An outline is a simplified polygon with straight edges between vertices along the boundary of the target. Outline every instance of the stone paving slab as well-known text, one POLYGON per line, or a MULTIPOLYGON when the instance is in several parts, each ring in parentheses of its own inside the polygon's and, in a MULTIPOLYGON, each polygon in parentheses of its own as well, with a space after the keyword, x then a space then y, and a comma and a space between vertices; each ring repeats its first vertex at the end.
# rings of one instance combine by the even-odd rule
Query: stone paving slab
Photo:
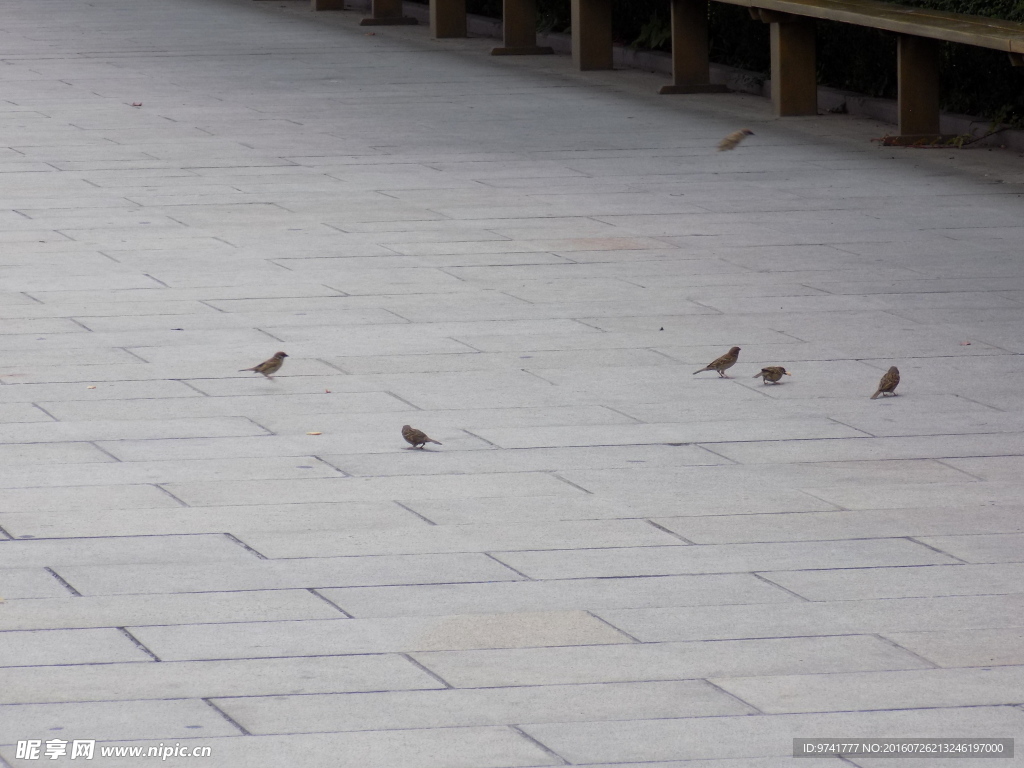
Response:
POLYGON ((633 642, 629 637, 584 611, 552 611, 381 619, 353 619, 151 627, 133 628, 140 639, 160 657, 169 660, 196 660, 200 659, 330 655, 381 652, 398 652, 458 649, 593 645, 633 642))
POLYGON ((719 757, 745 758, 770 752, 778 756, 788 756, 792 765, 792 738, 814 738, 805 734, 840 733, 872 733, 875 738, 902 737, 908 733, 955 733, 959 735, 984 737, 994 732, 1015 732, 1020 726, 1021 710, 1010 707, 976 707, 923 710, 768 716, 752 718, 712 718, 697 720, 632 721, 628 723, 559 724, 528 726, 522 730, 578 764, 598 760, 608 762, 649 761, 719 757))
POLYGON ((307 618, 337 618, 339 610, 308 590, 261 590, 251 591, 192 593, 157 595, 127 595, 88 597, 83 596, 11 601, 0 614, 0 630, 106 627, 229 622, 263 620, 295 620, 307 618))
POLYGON ((121 510, 100 509, 87 517, 69 516, 61 511, 0 513, 0 525, 15 538, 57 538, 123 535, 140 536, 150 535, 220 533, 226 530, 249 531, 286 531, 331 530, 343 519, 346 531, 373 528, 403 527, 418 523, 428 524, 421 516, 393 502, 349 503, 267 504, 161 509, 159 514, 141 513, 133 509, 121 510))
MULTIPOLYGON (((0 706, 0 722, 4 734, 32 733, 36 732, 51 733, 56 730, 62 735, 75 733, 95 735, 98 740, 141 739, 151 740, 227 736, 238 735, 240 730, 202 700, 185 700, 4 705, 0 706)), ((5 737, 4 741, 10 744, 13 737, 5 737)))
POLYGON ((68 664, 101 664, 117 662, 149 662, 153 658, 131 641, 129 637, 117 628, 42 631, 4 632, 4 646, 0 660, 0 667, 26 667, 68 664))
POLYGON ((897 511, 883 510, 785 513, 750 515, 731 514, 700 517, 679 517, 653 518, 654 522, 695 543, 706 544, 805 540, 816 541, 831 539, 940 536, 959 541, 962 537, 980 534, 1008 534, 1020 532, 1024 526, 1021 508, 1006 506, 950 507, 903 509, 897 511))
MULTIPOLYGON (((284 736, 254 736, 246 739, 201 737, 175 739, 175 743, 190 747, 209 747, 217 763, 268 768, 288 763, 298 752, 308 768, 330 768, 337 765, 339 755, 365 768, 526 768, 565 764, 560 759, 514 728, 504 727, 450 728, 327 734, 300 734, 284 736)), ((38 764, 28 760, 14 760, 14 748, 4 747, 1 753, 14 767, 30 766, 38 764)), ((190 756, 160 760, 168 766, 194 765, 197 759, 190 756)), ((132 746, 135 742, 122 742, 113 746, 132 746)), ((76 764, 67 759, 68 766, 76 764)))
POLYGON ((68 590, 49 572, 41 568, 31 569, 0 569, 0 592, 5 599, 22 598, 26 599, 39 598, 56 598, 68 596, 68 590))
POLYGON ((302 722, 306 732, 384 730, 435 727, 461 727, 538 722, 583 722, 679 716, 711 717, 726 715, 753 714, 755 710, 701 681, 682 681, 589 685, 535 686, 482 690, 457 690, 372 693, 356 696, 317 695, 305 696, 246 697, 216 700, 216 704, 251 733, 269 734, 295 731, 293 722, 302 722))
POLYGON ((68 565, 103 565, 133 563, 178 563, 212 561, 247 562, 253 559, 252 553, 247 551, 235 540, 224 535, 194 536, 90 538, 41 541, 11 541, 4 549, 4 557, 0 569, 68 565))
MULTIPOLYGON (((661 642, 675 640, 715 640, 754 637, 817 636, 834 633, 889 634, 893 632, 934 631, 1016 627, 1024 621, 1018 615, 1020 596, 1003 595, 837 600, 822 602, 788 601, 784 604, 773 604, 766 615, 763 605, 749 603, 711 607, 666 605, 655 608, 599 609, 594 613, 642 642, 661 642)), ((770 583, 774 575, 765 578, 770 583)))
POLYGON ((645 606, 762 604, 793 601, 791 594, 749 574, 728 574, 621 579, 575 579, 560 581, 525 581, 477 584, 451 584, 393 588, 383 587, 325 589, 320 592, 355 617, 435 615, 490 612, 498 608, 509 612, 540 607, 549 610, 588 609, 596 613, 603 609, 645 606))
POLYGON ((1016 704, 1021 700, 1022 667, 1001 666, 995 669, 953 669, 904 671, 889 673, 861 673, 823 676, 819 675, 797 675, 789 677, 773 677, 714 679, 715 684, 766 713, 820 712, 835 711, 903 710, 957 706, 972 700, 978 706, 1016 704))
POLYGON ((484 688, 530 685, 560 685, 643 680, 664 680, 747 676, 744 670, 755 669, 766 675, 824 674, 842 671, 913 669, 930 668, 929 663, 898 647, 870 635, 780 638, 737 640, 708 643, 694 642, 638 643, 583 647, 473 650, 412 653, 412 657, 456 688, 484 688))
POLYGON ((849 540, 841 549, 829 542, 706 545, 702 546, 564 550, 552 552, 522 551, 496 553, 497 559, 534 579, 580 578, 642 576, 694 573, 765 572, 830 573, 828 569, 943 564, 953 564, 959 561, 912 541, 900 539, 849 540))
POLYGON ((142 664, 112 663, 67 666, 7 668, 0 670, 3 686, 0 702, 26 703, 154 700, 159 699, 193 699, 208 696, 268 698, 274 700, 287 695, 298 695, 304 701, 314 694, 388 690, 393 691, 444 688, 442 684, 404 657, 397 654, 359 656, 171 662, 142 664))
MULTIPOLYGON (((891 639, 919 655, 945 667, 982 667, 1020 664, 1024 656, 1021 643, 1022 632, 1018 629, 982 629, 968 630, 948 629, 931 632, 904 632, 888 633, 891 639)), ((1017 623, 1012 620, 1006 623, 1017 623)))
POLYGON ((1016 594, 1016 580, 1024 571, 1020 563, 998 563, 937 566, 922 566, 898 569, 886 567, 870 569, 837 569, 830 571, 778 571, 772 573, 771 580, 809 600, 843 600, 962 595, 1016 594))
MULTIPOLYGON (((666 511, 665 497, 651 496, 620 498, 596 497, 592 495, 563 498, 557 497, 462 499, 440 500, 407 500, 402 503, 438 524, 472 524, 477 523, 506 524, 550 520, 556 517, 563 520, 653 517, 666 511)), ((704 515, 709 510, 713 512, 727 509, 730 513, 743 515, 765 513, 832 511, 837 507, 801 491, 780 489, 748 490, 723 488, 717 493, 690 493, 691 507, 668 506, 673 515, 704 515)))
POLYGON ((84 595, 163 594, 186 592, 216 592, 246 590, 312 588, 364 585, 439 583, 515 580, 522 578, 518 573, 482 553, 318 558, 271 561, 252 557, 250 563, 236 561, 192 563, 188 569, 160 563, 111 566, 60 566, 58 573, 84 595))
POLYGON ((640 520, 619 520, 615 521, 579 521, 507 526, 439 526, 369 531, 363 534, 322 531, 283 533, 270 532, 245 534, 242 542, 269 558, 351 557, 369 555, 516 550, 552 550, 681 545, 685 544, 670 533, 640 520))
POLYGON ((199 461, 125 462, 113 462, 105 464, 66 464, 58 466, 34 466, 13 468, 0 483, 0 488, 44 488, 131 485, 148 483, 156 485, 171 484, 185 480, 199 482, 218 480, 237 481, 272 479, 321 478, 333 478, 343 476, 338 469, 311 455, 282 458, 209 459, 199 461))

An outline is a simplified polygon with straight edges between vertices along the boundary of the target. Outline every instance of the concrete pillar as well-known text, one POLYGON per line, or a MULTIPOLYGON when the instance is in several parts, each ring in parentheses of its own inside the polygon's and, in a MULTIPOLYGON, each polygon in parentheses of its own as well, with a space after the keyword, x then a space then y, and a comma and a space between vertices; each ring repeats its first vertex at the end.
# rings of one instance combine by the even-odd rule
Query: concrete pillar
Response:
POLYGON ((430 23, 431 33, 434 38, 458 38, 467 36, 467 21, 465 0, 430 0, 430 23))
POLYGON ((900 135, 938 135, 940 131, 939 45, 937 40, 901 34, 898 38, 898 118, 900 135))
POLYGON ((613 49, 611 0, 571 0, 572 53, 574 65, 581 71, 592 70, 605 70, 613 68, 613 49))
POLYGON ((549 47, 541 47, 536 45, 536 0, 503 0, 503 46, 492 49, 492 55, 522 55, 553 54, 553 49, 549 47))
POLYGON ((761 18, 770 22, 771 58, 771 88, 774 111, 777 116, 817 115, 817 105, 815 24, 813 19, 785 14, 775 14, 761 10, 761 18))
POLYGON ((414 25, 418 23, 416 18, 403 16, 403 5, 402 0, 372 0, 371 16, 361 20, 360 25, 365 26, 394 25, 414 25))
POLYGON ((659 92, 663 94, 674 94, 724 92, 728 90, 724 85, 712 85, 710 81, 708 27, 708 0, 672 0, 671 9, 672 55, 673 83, 662 87, 659 92))

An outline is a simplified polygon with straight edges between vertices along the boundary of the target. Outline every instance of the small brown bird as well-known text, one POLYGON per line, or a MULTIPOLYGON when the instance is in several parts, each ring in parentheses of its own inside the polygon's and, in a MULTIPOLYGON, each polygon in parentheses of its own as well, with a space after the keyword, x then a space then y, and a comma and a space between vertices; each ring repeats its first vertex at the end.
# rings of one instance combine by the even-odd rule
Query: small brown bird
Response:
POLYGON ((732 347, 729 352, 713 361, 705 367, 694 372, 694 374, 705 371, 714 370, 718 372, 720 377, 727 378, 731 378, 725 375, 724 371, 733 366, 737 361, 739 353, 742 350, 738 347, 732 347))
POLYGON ((430 438, 423 432, 408 425, 402 426, 402 435, 407 442, 415 448, 423 448, 426 442, 442 445, 439 441, 434 440, 430 438))
POLYGON ((877 391, 872 395, 870 399, 874 399, 882 395, 891 395, 896 396, 894 390, 900 382, 900 375, 896 366, 891 366, 881 379, 877 391))
POLYGON ((265 376, 266 378, 271 379, 273 374, 277 372, 283 364, 283 359, 289 356, 285 352, 279 351, 271 358, 249 369, 242 369, 238 372, 251 371, 259 373, 265 376))
POLYGON ((778 384, 783 375, 787 376, 791 375, 783 366, 770 366, 764 368, 752 378, 762 377, 764 384, 771 383, 778 384))
POLYGON ((743 129, 729 134, 718 144, 718 151, 727 151, 735 149, 747 136, 755 134, 749 129, 743 129))

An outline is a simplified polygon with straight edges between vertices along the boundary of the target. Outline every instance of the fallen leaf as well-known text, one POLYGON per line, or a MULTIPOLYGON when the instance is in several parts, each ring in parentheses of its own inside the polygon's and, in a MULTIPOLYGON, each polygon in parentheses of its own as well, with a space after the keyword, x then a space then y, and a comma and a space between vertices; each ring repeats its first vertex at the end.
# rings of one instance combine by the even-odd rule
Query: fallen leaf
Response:
POLYGON ((971 342, 967 341, 959 343, 962 346, 966 346, 971 345, 971 342))
POLYGON ((87 389, 96 389, 96 386, 94 385, 89 385, 91 386, 87 386, 87 389))
POLYGON ((322 432, 316 431, 306 432, 307 435, 315 436, 322 435, 322 432))
POLYGON ((142 102, 136 102, 131 104, 132 107, 140 107, 142 106, 142 102))
POLYGON ((325 389, 325 393, 331 393, 331 390, 327 389, 325 389))

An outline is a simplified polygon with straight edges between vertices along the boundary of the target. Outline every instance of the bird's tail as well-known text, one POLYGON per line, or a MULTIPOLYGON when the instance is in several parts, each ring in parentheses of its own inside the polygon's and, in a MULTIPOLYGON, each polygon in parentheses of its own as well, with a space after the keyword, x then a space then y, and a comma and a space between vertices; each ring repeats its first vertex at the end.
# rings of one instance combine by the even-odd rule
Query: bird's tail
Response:
POLYGON ((882 392, 881 388, 879 390, 874 393, 871 397, 870 399, 876 399, 882 392))
POLYGON ((251 368, 247 369, 240 369, 238 372, 254 371, 256 369, 254 368, 251 368))
POLYGON ((438 441, 431 439, 428 438, 427 441, 428 442, 440 445, 442 445, 442 443, 438 441))
POLYGON ((701 369, 700 369, 697 371, 693 372, 694 374, 705 371, 710 370, 710 368, 706 367, 701 369))

